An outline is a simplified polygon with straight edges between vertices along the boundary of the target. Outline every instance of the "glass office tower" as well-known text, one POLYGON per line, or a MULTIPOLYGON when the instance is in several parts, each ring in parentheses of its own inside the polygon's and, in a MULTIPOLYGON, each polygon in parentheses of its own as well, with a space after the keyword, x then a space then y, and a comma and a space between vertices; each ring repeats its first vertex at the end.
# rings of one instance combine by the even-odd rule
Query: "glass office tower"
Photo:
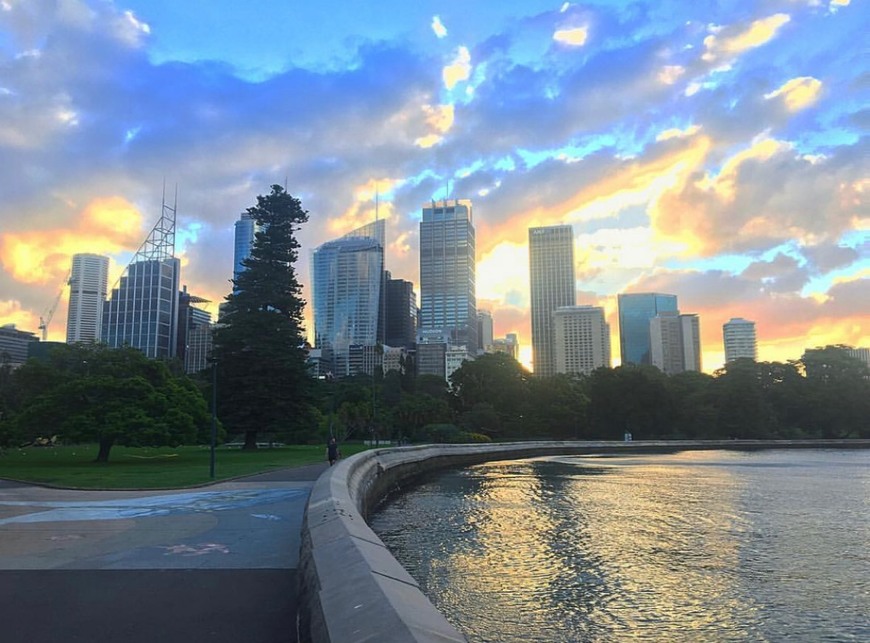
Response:
POLYGON ((322 244, 312 253, 312 272, 315 348, 326 349, 333 359, 333 374, 338 377, 352 374, 350 355, 352 346, 376 346, 382 339, 382 311, 384 272, 384 247, 379 239, 383 239, 383 220, 372 226, 363 226, 374 236, 356 236, 357 230, 341 238, 322 244))
POLYGON ((655 293, 635 293, 631 294, 618 294, 619 329, 621 360, 621 364, 652 364, 651 353, 650 326, 651 320, 661 313, 666 312, 678 313, 677 297, 675 295, 655 293))
POLYGON ((469 356, 476 355, 478 343, 477 335, 476 278, 475 232, 472 220, 472 204, 470 200, 443 200, 423 206, 420 228, 420 280, 421 302, 419 323, 421 330, 444 330, 450 344, 464 346, 469 356))
POLYGON ((100 340, 102 329, 102 313, 108 287, 109 258, 101 255, 83 253, 73 255, 69 284, 70 290, 67 323, 66 340, 69 344, 81 342, 90 343, 100 340))

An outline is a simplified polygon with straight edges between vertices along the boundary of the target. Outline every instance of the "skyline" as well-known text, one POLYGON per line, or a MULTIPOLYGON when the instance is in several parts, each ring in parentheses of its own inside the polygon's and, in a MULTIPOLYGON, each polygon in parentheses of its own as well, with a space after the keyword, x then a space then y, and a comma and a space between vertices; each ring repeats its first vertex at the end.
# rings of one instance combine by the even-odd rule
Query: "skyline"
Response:
MULTIPOLYGON (((616 295, 627 291, 676 294, 682 312, 699 314, 705 372, 723 363, 722 325, 734 316, 756 321, 760 361, 798 359, 805 348, 834 343, 870 347, 870 212, 868 208, 868 68, 860 45, 870 25, 870 14, 863 3, 784 0, 753 3, 542 2, 538 0, 469 7, 459 2, 380 3, 377 16, 359 4, 184 2, 156 1, 0 0, 0 321, 37 333, 40 315, 53 301, 78 251, 109 255, 111 287, 160 216, 162 184, 178 185, 178 254, 188 291, 212 300, 211 312, 231 289, 234 222, 272 183, 284 184, 311 214, 299 234, 302 247, 299 264, 309 337, 313 335, 309 258, 316 246, 375 220, 375 206, 387 225, 386 270, 419 286, 419 225, 423 203, 447 197, 472 200, 476 233, 478 309, 492 311, 495 337, 518 333, 523 363, 530 363, 528 228, 572 224, 578 304, 603 306, 617 346, 616 295)), ((68 288, 49 328, 49 339, 64 338, 68 288)))

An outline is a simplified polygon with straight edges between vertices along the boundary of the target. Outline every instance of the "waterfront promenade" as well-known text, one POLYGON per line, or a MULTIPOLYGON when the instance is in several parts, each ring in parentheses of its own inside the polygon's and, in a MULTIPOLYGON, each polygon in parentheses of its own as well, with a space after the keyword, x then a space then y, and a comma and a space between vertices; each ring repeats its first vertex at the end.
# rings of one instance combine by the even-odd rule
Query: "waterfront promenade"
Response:
POLYGON ((194 489, 154 491, 86 491, 53 489, 0 480, 0 602, 4 607, 2 640, 6 643, 89 642, 163 643, 216 642, 274 643, 296 641, 297 570, 302 518, 311 487, 326 465, 319 464, 269 473, 194 489))

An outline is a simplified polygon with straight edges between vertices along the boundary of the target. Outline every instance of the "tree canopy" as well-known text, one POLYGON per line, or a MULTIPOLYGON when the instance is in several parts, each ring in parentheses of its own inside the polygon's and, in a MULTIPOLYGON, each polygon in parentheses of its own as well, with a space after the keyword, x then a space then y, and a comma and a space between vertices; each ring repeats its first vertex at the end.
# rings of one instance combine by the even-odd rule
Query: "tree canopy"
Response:
POLYGON ((132 446, 174 446, 205 441, 209 434, 211 421, 206 402, 195 384, 186 377, 173 375, 165 362, 149 359, 140 351, 129 347, 114 349, 99 345, 61 345, 51 350, 47 360, 31 359, 13 373, 10 384, 16 400, 9 428, 14 439, 25 443, 41 438, 55 437, 67 443, 99 443, 97 461, 106 462, 113 444, 132 446))
POLYGON ((273 185, 270 194, 257 197, 257 204, 247 209, 247 214, 255 220, 257 230, 250 257, 243 261, 244 269, 233 282, 235 289, 226 299, 214 336, 213 367, 217 369, 217 392, 219 416, 229 431, 245 433, 245 448, 256 448, 258 432, 286 434, 304 430, 312 421, 312 380, 307 369, 303 325, 304 302, 295 269, 299 247, 296 232, 309 217, 299 200, 286 192, 281 186, 273 185))

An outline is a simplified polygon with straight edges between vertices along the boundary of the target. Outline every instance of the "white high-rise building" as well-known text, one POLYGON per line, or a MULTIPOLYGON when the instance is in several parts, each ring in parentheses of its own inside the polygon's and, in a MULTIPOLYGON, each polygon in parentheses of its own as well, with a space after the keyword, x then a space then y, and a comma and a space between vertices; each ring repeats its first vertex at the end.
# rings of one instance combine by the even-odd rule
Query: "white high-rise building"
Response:
POLYGON ((725 361, 729 362, 739 358, 748 358, 757 361, 757 343, 755 322, 740 318, 733 318, 723 325, 723 336, 725 355, 725 361))
POLYGON ((557 308, 576 305, 576 297, 573 246, 573 228, 569 225, 529 228, 530 305, 532 344, 534 375, 539 376, 549 376, 555 374, 557 357, 554 345, 553 314, 557 308))
POLYGON ((687 371, 701 371, 700 331, 698 314, 682 314, 672 311, 663 311, 649 321, 651 363, 665 373, 671 375, 687 371))
POLYGON ((553 314, 553 322, 556 373, 577 374, 589 374, 599 367, 611 367, 610 327, 605 320, 604 308, 583 305, 557 308, 553 314))
POLYGON ((66 338, 67 343, 91 343, 100 341, 101 335, 103 305, 107 296, 109 258, 101 255, 83 253, 73 255, 70 277, 70 291, 66 338))

